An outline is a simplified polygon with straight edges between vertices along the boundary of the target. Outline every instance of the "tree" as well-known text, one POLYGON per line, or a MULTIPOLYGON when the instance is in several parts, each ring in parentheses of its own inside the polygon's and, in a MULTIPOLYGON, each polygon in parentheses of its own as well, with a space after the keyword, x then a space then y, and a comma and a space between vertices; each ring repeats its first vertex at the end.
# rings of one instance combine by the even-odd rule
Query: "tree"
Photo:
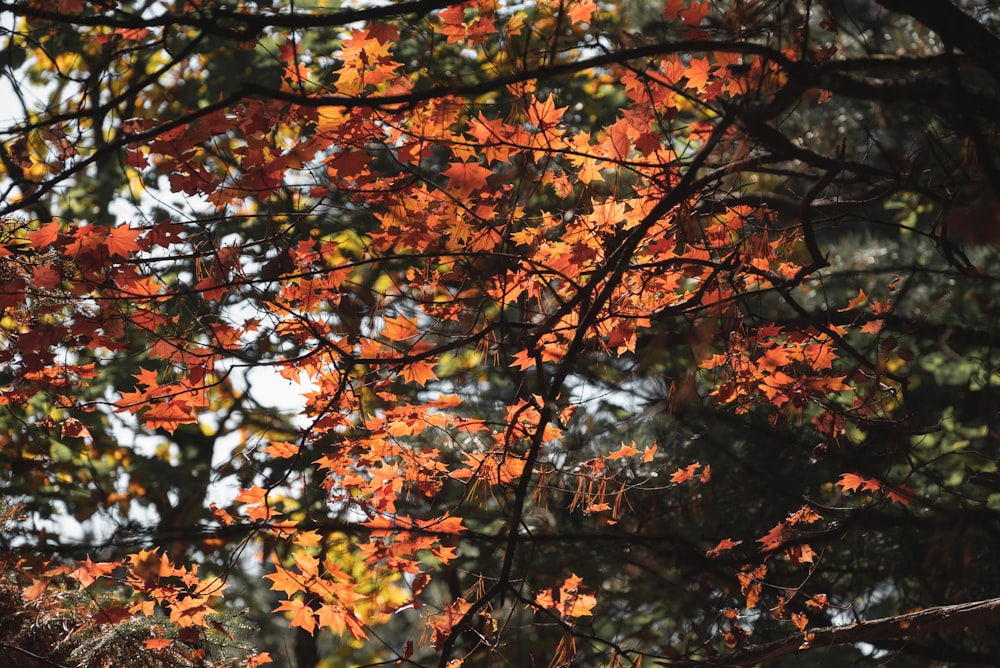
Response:
POLYGON ((128 6, 85 0, 0 2, 8 22, 2 60, 22 110, 2 134, 3 196, 0 246, 4 486, 11 503, 3 546, 21 571, 1 583, 2 603, 26 621, 0 633, 6 656, 45 662, 334 665, 391 662, 413 665, 783 665, 808 659, 843 664, 996 663, 998 505, 996 336, 991 324, 997 309, 997 37, 992 8, 939 0, 870 3, 794 0, 602 5, 586 0, 532 3, 420 0, 370 7, 176 0, 128 6), (58 613, 79 640, 40 654, 58 613), (255 653, 245 637, 249 619, 265 629, 255 653), (294 412, 275 403, 280 392, 300 397, 294 412))

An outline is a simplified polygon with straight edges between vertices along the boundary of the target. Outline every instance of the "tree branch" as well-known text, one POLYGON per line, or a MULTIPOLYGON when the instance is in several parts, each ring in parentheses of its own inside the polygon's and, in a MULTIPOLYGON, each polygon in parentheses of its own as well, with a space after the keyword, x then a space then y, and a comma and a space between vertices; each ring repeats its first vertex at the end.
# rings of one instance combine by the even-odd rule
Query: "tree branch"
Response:
POLYGON ((879 4, 891 11, 910 16, 939 35, 948 43, 961 45, 960 49, 1000 82, 1000 39, 984 25, 948 0, 879 0, 879 4))
POLYGON ((843 626, 823 627, 809 630, 805 635, 800 633, 769 643, 746 647, 737 651, 702 660, 666 661, 656 662, 662 666, 751 666, 766 661, 816 648, 861 643, 878 643, 884 641, 923 636, 927 634, 951 631, 971 627, 981 627, 1000 623, 1000 597, 960 604, 934 607, 910 613, 843 626), (806 635, 811 636, 806 644, 805 639, 806 635))

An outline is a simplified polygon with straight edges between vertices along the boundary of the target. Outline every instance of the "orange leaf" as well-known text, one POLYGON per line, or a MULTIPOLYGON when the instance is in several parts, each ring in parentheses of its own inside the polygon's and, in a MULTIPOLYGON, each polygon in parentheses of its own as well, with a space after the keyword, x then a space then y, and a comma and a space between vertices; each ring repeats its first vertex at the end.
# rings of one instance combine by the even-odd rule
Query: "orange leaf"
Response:
POLYGON ((533 355, 526 349, 520 351, 513 356, 513 361, 510 366, 518 368, 522 371, 535 366, 535 360, 533 355))
POLYGON ((434 371, 435 363, 426 361, 421 361, 417 362, 413 362, 404 366, 400 374, 404 381, 417 383, 423 387, 428 381, 435 380, 437 377, 434 371))
POLYGON ((263 450, 272 457, 280 459, 293 457, 299 453, 301 447, 296 444, 276 441, 272 441, 263 450))
POLYGON ((276 572, 263 577, 272 581, 271 591, 279 591, 289 596, 293 595, 305 589, 305 584, 302 577, 293 572, 276 565, 276 572))
POLYGON ((303 602, 295 599, 283 600, 273 611, 276 612, 283 611, 291 613, 289 624, 294 627, 299 627, 311 635, 313 634, 316 628, 316 617, 315 613, 310 606, 303 602))
POLYGON ((268 652, 263 652, 249 657, 246 662, 246 668, 255 668, 258 666, 268 663, 272 663, 273 660, 268 652))
POLYGON ((881 489, 881 483, 874 479, 864 477, 854 473, 844 473, 836 484, 846 491, 854 492, 859 490, 876 492, 881 489))
POLYGON ((563 113, 567 107, 556 108, 551 95, 543 101, 533 98, 530 106, 527 111, 528 121, 541 131, 545 131, 561 122, 563 113))
POLYGON ((315 530, 311 530, 307 531, 299 531, 295 537, 295 543, 303 547, 314 547, 318 546, 322 538, 321 534, 315 530))
POLYGON ((268 492, 267 490, 260 487, 260 486, 255 485, 249 489, 241 490, 235 500, 238 502, 248 504, 255 504, 259 503, 264 499, 268 492))
POLYGON ((205 615, 212 611, 207 605, 208 601, 208 597, 189 596, 180 600, 176 601, 172 604, 169 617, 171 621, 182 627, 190 627, 203 625, 205 620, 205 615))
POLYGON ((119 562, 102 562, 95 563, 88 557, 84 562, 78 562, 79 568, 68 575, 73 578, 79 581, 84 587, 88 587, 102 577, 113 571, 122 564, 119 562))
POLYGON ((859 293, 855 298, 851 300, 845 308, 837 310, 840 312, 844 312, 852 310, 856 308, 865 303, 868 299, 868 297, 862 289, 859 289, 859 293))
POLYGON ((590 23, 595 12, 598 11, 598 5, 592 0, 578 0, 572 3, 567 13, 574 22, 590 23))
POLYGON ((734 541, 728 538, 726 538, 719 542, 715 547, 710 549, 706 552, 706 556, 711 559, 717 558, 721 552, 729 550, 741 544, 743 541, 734 541))
POLYGON ((131 228, 128 224, 123 224, 111 230, 107 239, 106 245, 110 254, 125 258, 131 253, 141 250, 141 246, 135 241, 142 231, 131 228))
POLYGON ((161 428, 172 434, 180 424, 197 422, 193 409, 185 400, 174 399, 167 402, 156 404, 142 415, 148 429, 154 429, 161 428))
POLYGON ((800 545, 793 545, 786 550, 786 555, 793 565, 797 565, 801 563, 815 563, 817 555, 809 545, 804 544, 800 545))
POLYGON ((383 334, 392 341, 403 341, 412 338, 418 334, 418 330, 416 324, 416 320, 411 320, 403 316, 389 317, 384 318, 383 334))
POLYGON ((622 444, 620 449, 605 456, 605 459, 610 460, 617 460, 626 457, 630 457, 639 453, 638 448, 634 447, 634 442, 630 445, 622 444))
POLYGON ((49 585, 49 579, 44 579, 32 578, 32 585, 31 585, 22 589, 21 595, 25 600, 30 601, 37 599, 46 591, 49 585))
POLYGON ((682 483, 692 478, 695 474, 698 468, 701 466, 700 463, 696 462, 684 468, 680 468, 671 475, 670 481, 676 484, 682 483))
POLYGON ((168 638, 152 638, 144 641, 144 645, 145 649, 164 649, 168 647, 172 644, 173 640, 168 638))
POLYGON ((463 196, 468 196, 477 190, 487 187, 486 179, 492 174, 491 170, 484 167, 477 162, 453 163, 449 169, 443 171, 442 175, 448 177, 449 185, 461 192, 463 196))
POLYGON ((816 594, 806 601, 806 605, 811 608, 819 610, 823 610, 829 605, 826 594, 816 594))
POLYGON ((704 89, 709 78, 710 64, 707 58, 692 58, 685 72, 688 82, 687 86, 700 91, 704 89))

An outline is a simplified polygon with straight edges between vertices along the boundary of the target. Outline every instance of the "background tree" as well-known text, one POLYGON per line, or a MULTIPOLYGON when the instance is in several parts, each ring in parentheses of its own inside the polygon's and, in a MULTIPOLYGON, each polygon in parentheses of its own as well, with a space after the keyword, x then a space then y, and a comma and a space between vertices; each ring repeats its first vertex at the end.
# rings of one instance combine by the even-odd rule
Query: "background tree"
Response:
POLYGON ((152 2, 141 5, 62 0, 0 3, 6 22, 2 61, 21 108, 3 134, 2 326, 4 487, 19 511, 8 518, 4 545, 25 576, 2 584, 4 606, 54 610, 62 600, 88 650, 61 644, 44 658, 23 629, 45 629, 34 611, 2 637, 12 655, 98 664, 117 639, 121 660, 306 665, 396 661, 418 665, 755 665, 807 660, 851 664, 995 663, 997 502, 995 315, 997 38, 990 5, 932 0, 905 3, 688 1, 610 6, 575 0, 523 4, 422 0, 362 9, 303 3, 152 2), (256 654, 244 646, 242 609, 267 631, 256 654), (70 521, 82 522, 82 540, 66 535, 70 521))

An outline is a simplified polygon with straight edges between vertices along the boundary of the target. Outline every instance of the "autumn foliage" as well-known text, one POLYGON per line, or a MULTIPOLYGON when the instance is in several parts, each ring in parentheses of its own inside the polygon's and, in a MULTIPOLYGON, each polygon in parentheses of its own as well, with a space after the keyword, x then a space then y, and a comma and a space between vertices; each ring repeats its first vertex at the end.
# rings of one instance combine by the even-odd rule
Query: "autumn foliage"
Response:
MULTIPOLYGON (((135 665, 346 665, 348 661, 432 665, 674 665, 750 665, 824 644, 864 657, 857 642, 895 650, 912 632, 836 636, 854 620, 988 598, 962 577, 921 566, 900 586, 865 548, 892 553, 901 524, 943 540, 942 518, 995 518, 996 498, 963 486, 995 475, 994 428, 962 410, 921 409, 922 391, 949 383, 993 397, 992 339, 968 333, 968 323, 994 312, 992 237, 951 237, 940 214, 989 196, 994 128, 972 111, 929 103, 920 122, 935 163, 873 120, 867 136, 814 134, 828 110, 893 100, 878 81, 898 75, 896 99, 920 93, 909 69, 959 96, 990 74, 984 58, 954 52, 948 26, 887 2, 884 19, 926 38, 876 57, 850 36, 859 26, 824 3, 675 0, 630 8, 581 0, 535 2, 417 0, 379 6, 171 1, 138 6, 83 0, 3 3, 14 30, 6 36, 7 70, 49 101, 36 107, 22 91, 23 113, 4 131, 0 240, 2 464, 10 495, 6 549, 20 571, 0 584, 0 604, 69 614, 83 642, 55 660, 113 666, 100 640, 121 629, 135 665), (941 267, 925 272, 919 261, 861 271, 840 247, 862 220, 904 247, 925 244, 941 267), (937 295, 942 279, 970 289, 978 312, 935 319, 953 300, 937 295), (244 636, 241 609, 296 641, 256 645, 244 636), (686 592, 671 602, 643 581, 649 572, 686 592), (854 602, 891 597, 897 586, 908 592, 886 611, 854 602), (940 354, 961 360, 959 381, 941 369, 940 354), (85 533, 75 542, 57 534, 81 522, 85 533), (317 640, 332 635, 350 655, 317 640)), ((2 641, 35 654, 21 630, 2 641)), ((963 653, 1000 651, 976 639, 963 653)), ((955 631, 920 617, 928 633, 955 631)))

